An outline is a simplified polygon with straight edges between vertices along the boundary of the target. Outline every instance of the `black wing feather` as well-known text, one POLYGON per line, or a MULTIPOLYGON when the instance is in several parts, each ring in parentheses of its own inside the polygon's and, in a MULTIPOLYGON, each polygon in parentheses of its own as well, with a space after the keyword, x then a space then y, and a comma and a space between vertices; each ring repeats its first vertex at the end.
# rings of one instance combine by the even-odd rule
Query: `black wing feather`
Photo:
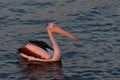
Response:
MULTIPOLYGON (((41 58, 41 56, 40 56, 29 49, 25 47, 27 45, 25 45, 23 46, 18 49, 19 53, 23 53, 27 55, 37 57, 37 58, 41 58)), ((47 51, 47 47, 48 48, 52 50, 54 49, 48 45, 48 44, 43 41, 30 41, 27 43, 26 44, 32 43, 31 44, 37 45, 36 46, 40 47, 46 51, 47 51)))
POLYGON ((43 41, 29 41, 29 42, 42 48, 47 51, 46 47, 47 48, 48 48, 52 50, 54 49, 48 45, 48 44, 43 41))

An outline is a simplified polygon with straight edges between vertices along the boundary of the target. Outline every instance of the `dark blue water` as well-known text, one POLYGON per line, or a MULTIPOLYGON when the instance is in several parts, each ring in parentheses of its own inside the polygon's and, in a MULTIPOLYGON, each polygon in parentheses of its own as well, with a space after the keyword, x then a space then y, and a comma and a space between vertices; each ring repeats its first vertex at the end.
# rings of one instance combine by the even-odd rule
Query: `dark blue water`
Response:
POLYGON ((50 0, 13 0, 0 0, 0 80, 120 80, 120 0, 50 0), (42 40, 50 44, 51 43, 47 34, 45 25, 50 22, 52 22, 64 29, 70 32, 82 40, 80 41, 74 41, 65 37, 55 34, 55 36, 60 47, 61 51, 62 58, 61 63, 52 63, 30 62, 22 59, 20 55, 17 53, 17 49, 24 44, 29 40, 42 40))

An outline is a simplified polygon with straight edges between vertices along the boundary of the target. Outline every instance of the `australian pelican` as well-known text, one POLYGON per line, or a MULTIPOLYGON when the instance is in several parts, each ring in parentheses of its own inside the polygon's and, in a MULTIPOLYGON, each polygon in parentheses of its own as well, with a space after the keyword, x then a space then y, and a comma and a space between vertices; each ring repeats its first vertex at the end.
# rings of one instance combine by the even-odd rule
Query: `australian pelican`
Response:
POLYGON ((68 32, 67 32, 62 29, 58 27, 54 24, 52 23, 48 23, 47 26, 47 31, 53 46, 53 48, 49 46, 49 45, 42 41, 29 41, 23 46, 18 49, 19 52, 22 57, 27 59, 31 61, 42 61, 47 62, 56 61, 60 61, 61 57, 60 52, 60 50, 57 43, 56 42, 56 41, 53 35, 54 32, 59 33, 70 38, 74 40, 79 40, 79 39, 68 32))

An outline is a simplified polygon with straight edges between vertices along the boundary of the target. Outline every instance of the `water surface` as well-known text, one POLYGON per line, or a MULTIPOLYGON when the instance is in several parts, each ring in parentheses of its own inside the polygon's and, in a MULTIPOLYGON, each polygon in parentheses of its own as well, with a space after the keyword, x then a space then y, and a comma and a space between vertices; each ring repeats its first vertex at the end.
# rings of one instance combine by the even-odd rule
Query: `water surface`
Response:
POLYGON ((54 79, 61 80, 116 80, 120 80, 120 0, 58 0, 43 0, 45 1, 37 0, 0 0, 0 79, 3 80, 56 80, 54 79), (50 22, 52 22, 76 36, 82 40, 80 41, 74 41, 72 40, 57 34, 54 34, 60 47, 61 51, 62 58, 61 63, 50 63, 30 62, 22 59, 21 56, 17 53, 17 49, 21 46, 25 44, 29 40, 42 40, 46 42, 51 45, 51 43, 47 34, 45 25, 50 22))

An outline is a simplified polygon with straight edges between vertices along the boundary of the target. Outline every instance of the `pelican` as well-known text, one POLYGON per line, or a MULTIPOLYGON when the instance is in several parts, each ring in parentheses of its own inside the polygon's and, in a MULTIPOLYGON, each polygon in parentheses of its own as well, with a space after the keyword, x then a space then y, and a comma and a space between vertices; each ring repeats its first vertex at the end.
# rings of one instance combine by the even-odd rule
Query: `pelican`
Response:
POLYGON ((48 23, 47 26, 47 31, 53 46, 53 48, 48 45, 48 44, 43 41, 29 41, 23 46, 18 49, 19 52, 22 57, 31 61, 38 61, 51 62, 60 61, 61 57, 60 50, 56 41, 53 35, 54 32, 61 34, 70 38, 74 40, 79 40, 79 39, 68 32, 67 32, 54 24, 55 23, 48 23))

